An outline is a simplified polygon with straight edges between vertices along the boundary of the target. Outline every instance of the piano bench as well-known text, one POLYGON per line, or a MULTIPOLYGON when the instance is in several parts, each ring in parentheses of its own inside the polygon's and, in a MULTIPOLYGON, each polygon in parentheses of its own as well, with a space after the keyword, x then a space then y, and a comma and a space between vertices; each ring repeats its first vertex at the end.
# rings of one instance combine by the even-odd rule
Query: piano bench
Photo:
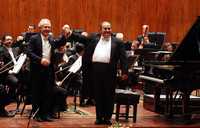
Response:
POLYGON ((119 117, 125 117, 126 120, 128 120, 128 118, 133 118, 133 122, 135 123, 136 122, 137 112, 137 104, 139 103, 140 95, 136 92, 135 92, 128 90, 116 89, 115 93, 115 97, 116 111, 114 114, 116 114, 116 121, 119 121, 119 117), (120 105, 124 105, 126 106, 126 110, 125 113, 120 113, 120 105), (133 116, 129 116, 129 110, 130 106, 133 106, 133 116))

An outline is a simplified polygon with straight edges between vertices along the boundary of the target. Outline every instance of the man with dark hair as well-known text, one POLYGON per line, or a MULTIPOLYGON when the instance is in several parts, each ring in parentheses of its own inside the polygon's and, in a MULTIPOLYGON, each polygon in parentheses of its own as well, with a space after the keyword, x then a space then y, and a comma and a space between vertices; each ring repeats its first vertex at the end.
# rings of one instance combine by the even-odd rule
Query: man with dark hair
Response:
MULTIPOLYGON (((10 116, 8 112, 6 111, 4 107, 10 102, 10 98, 15 99, 16 97, 16 90, 18 87, 19 81, 16 75, 11 72, 13 71, 9 70, 5 70, 5 67, 2 71, 1 69, 0 77, 1 77, 0 81, 1 91, 0 97, 1 95, 0 112, 0 116, 10 116), (6 87, 4 86, 8 86, 9 90, 8 94, 5 89, 6 87)), ((1 67, 6 66, 4 65, 9 65, 9 67, 17 63, 17 57, 20 53, 20 52, 19 48, 12 48, 13 42, 13 37, 9 34, 5 34, 2 38, 2 45, 0 49, 0 57, 1 67)))

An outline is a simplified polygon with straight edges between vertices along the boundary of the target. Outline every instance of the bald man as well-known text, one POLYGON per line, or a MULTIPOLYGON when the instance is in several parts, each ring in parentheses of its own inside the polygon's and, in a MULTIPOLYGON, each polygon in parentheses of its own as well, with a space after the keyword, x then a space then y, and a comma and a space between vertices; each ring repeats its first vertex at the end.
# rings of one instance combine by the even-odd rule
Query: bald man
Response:
POLYGON ((128 66, 127 65, 127 59, 124 47, 123 46, 123 42, 115 37, 111 36, 112 32, 111 23, 107 21, 104 21, 100 26, 100 33, 91 39, 90 43, 86 49, 85 52, 83 62, 84 66, 88 66, 83 68, 89 70, 91 74, 90 76, 90 80, 94 80, 93 81, 92 85, 94 86, 94 96, 96 104, 96 119, 95 124, 99 125, 100 124, 105 124, 110 125, 112 124, 111 119, 114 106, 114 97, 115 93, 116 81, 117 65, 120 60, 120 62, 122 70, 122 79, 127 79, 128 66))

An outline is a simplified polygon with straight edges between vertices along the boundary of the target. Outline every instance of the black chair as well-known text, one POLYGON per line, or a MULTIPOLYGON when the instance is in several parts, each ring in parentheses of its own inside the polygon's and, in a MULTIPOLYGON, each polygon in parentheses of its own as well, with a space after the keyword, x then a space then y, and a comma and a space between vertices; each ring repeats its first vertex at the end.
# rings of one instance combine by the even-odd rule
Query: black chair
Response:
POLYGON ((32 97, 29 95, 22 95, 20 99, 20 102, 22 102, 23 100, 24 104, 21 111, 20 115, 22 116, 27 105, 31 105, 32 103, 32 97))
POLYGON ((116 117, 116 121, 119 121, 119 117, 125 117, 126 120, 128 120, 128 118, 133 118, 133 122, 136 122, 137 114, 137 105, 139 102, 140 96, 137 92, 129 91, 131 90, 116 89, 115 92, 116 93, 115 96, 116 112, 115 111, 116 117), (120 105, 126 105, 126 109, 125 113, 120 113, 120 105), (133 106, 133 116, 129 116, 129 110, 130 106, 133 106))

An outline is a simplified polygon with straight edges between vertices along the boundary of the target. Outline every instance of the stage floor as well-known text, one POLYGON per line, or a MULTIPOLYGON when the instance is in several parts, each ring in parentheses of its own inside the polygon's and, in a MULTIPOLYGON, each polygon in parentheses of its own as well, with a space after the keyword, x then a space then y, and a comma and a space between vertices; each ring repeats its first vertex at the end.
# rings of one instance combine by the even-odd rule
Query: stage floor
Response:
MULTIPOLYGON (((132 119, 129 119, 129 121, 125 121, 122 117, 117 123, 115 120, 115 115, 113 115, 112 126, 104 125, 96 125, 94 124, 95 118, 95 108, 94 106, 82 107, 77 106, 77 112, 73 112, 73 99, 74 98, 70 97, 68 99, 69 107, 68 111, 64 112, 61 113, 61 115, 60 119, 56 119, 52 122, 38 122, 34 120, 31 120, 30 123, 29 127, 32 128, 75 128, 80 127, 85 128, 104 127, 109 128, 107 127, 114 128, 119 128, 140 127, 200 127, 200 116, 198 115, 193 115, 191 121, 187 121, 180 117, 175 117, 171 119, 169 119, 163 115, 158 114, 153 112, 151 112, 143 108, 143 103, 142 96, 138 107, 137 123, 132 123, 132 119)), ((5 118, 1 117, 0 120, 0 128, 26 128, 28 124, 28 119, 29 113, 31 109, 30 105, 26 107, 26 109, 21 117, 20 113, 17 113, 15 117, 9 118, 5 118)), ((16 106, 16 104, 10 104, 7 108, 7 110, 14 110, 16 106)), ((21 104, 20 109, 21 111, 23 104, 22 106, 21 104)), ((130 109, 130 113, 132 113, 132 109, 130 109)), ((124 107, 122 106, 122 108, 126 108, 124 107)))

